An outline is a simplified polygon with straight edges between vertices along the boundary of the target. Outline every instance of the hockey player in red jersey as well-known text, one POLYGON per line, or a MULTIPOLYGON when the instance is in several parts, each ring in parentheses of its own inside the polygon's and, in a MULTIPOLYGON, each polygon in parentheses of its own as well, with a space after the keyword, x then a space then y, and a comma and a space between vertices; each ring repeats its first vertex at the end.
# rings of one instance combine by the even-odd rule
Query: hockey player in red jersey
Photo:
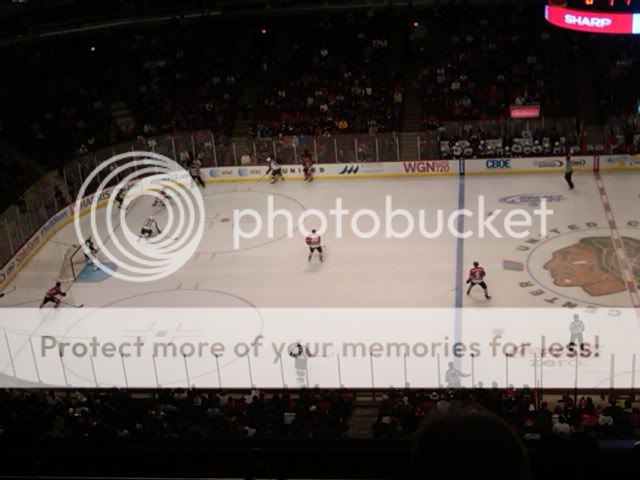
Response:
POLYGON ((303 156, 303 165, 304 181, 313 181, 313 161, 310 153, 306 149, 303 156))
POLYGON ((473 268, 471 268, 469 272, 469 276, 466 283, 470 285, 469 286, 466 292, 468 296, 475 285, 479 285, 484 290, 484 294, 486 299, 492 299, 489 295, 487 286, 484 280, 486 273, 483 267, 480 266, 478 262, 473 262, 473 268))
POLYGON ((314 251, 318 250, 320 261, 323 262, 323 252, 321 244, 321 236, 317 234, 316 230, 314 228, 311 233, 305 239, 306 243, 309 247, 310 251, 308 257, 308 261, 310 262, 312 258, 314 251))
POLYGON ((54 303, 56 308, 59 306, 61 301, 59 297, 62 296, 66 296, 66 293, 61 290, 61 282, 58 281, 54 286, 47 290, 43 299, 39 307, 41 308, 45 305, 50 302, 54 303))

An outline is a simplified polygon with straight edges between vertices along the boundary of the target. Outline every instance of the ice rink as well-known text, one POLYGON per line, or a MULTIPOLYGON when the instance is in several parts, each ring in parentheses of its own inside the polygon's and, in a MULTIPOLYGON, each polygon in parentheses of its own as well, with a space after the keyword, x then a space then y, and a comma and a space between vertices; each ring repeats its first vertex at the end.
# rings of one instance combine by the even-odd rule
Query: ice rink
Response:
MULTIPOLYGON (((601 190, 594 174, 576 175, 576 190, 569 191, 560 175, 517 175, 334 181, 263 183, 209 183, 204 194, 206 222, 203 240, 184 267, 168 278, 148 283, 131 283, 114 278, 70 284, 69 294, 73 302, 91 307, 240 306, 271 307, 484 307, 637 306, 636 288, 640 272, 640 227, 638 174, 603 174, 601 190), (371 209, 383 217, 385 196, 391 196, 394 207, 411 211, 443 209, 445 216, 457 208, 467 208, 477 215, 464 218, 464 227, 475 231, 470 238, 459 240, 446 232, 436 239, 424 239, 417 230, 406 239, 388 239, 381 234, 365 240, 351 233, 347 217, 342 238, 338 238, 331 218, 323 242, 327 247, 325 263, 307 261, 307 249, 300 231, 287 238, 285 218, 277 217, 273 238, 269 238, 265 229, 254 239, 241 239, 240 250, 233 250, 233 209, 253 209, 266 215, 268 195, 273 195, 275 208, 289 209, 295 218, 307 208, 329 212, 339 196, 348 210, 371 209), (549 217, 548 234, 544 239, 534 232, 525 239, 477 237, 478 196, 485 196, 487 213, 521 208, 533 212, 539 198, 546 197, 554 213, 549 217), (485 266, 492 301, 485 301, 478 287, 471 296, 461 295, 466 274, 474 260, 485 266), (625 275, 633 277, 633 281, 625 281, 625 275)), ((59 276, 68 246, 78 241, 71 223, 54 235, 12 282, 17 290, 0 301, 3 306, 37 306, 44 292, 59 276)), ((127 211, 126 220, 136 232, 149 215, 155 213, 160 226, 165 221, 163 208, 151 207, 152 200, 144 197, 127 211)), ((366 217, 357 224, 366 231, 373 225, 366 217)), ((249 217, 240 223, 248 232, 253 226, 249 217)), ((393 220, 397 231, 405 229, 403 219, 393 220)), ((436 217, 427 215, 427 225, 434 226, 436 217)), ((318 226, 309 218, 307 228, 318 226)))
MULTIPOLYGON (((67 283, 69 304, 86 306, 75 315, 60 317, 49 307, 34 316, 18 320, 12 315, 0 316, 6 347, 0 348, 0 373, 4 380, 19 378, 36 385, 40 382, 62 385, 181 386, 194 384, 212 387, 275 387, 314 384, 331 388, 345 384, 352 387, 404 385, 428 387, 445 385, 445 371, 450 367, 451 351, 440 350, 426 362, 421 358, 388 358, 376 367, 368 358, 349 361, 335 353, 320 355, 303 370, 273 360, 219 359, 188 363, 186 359, 158 364, 148 356, 134 361, 69 361, 39 359, 28 337, 40 339, 45 333, 63 338, 88 338, 95 333, 105 338, 128 338, 141 333, 156 338, 225 338, 230 344, 240 339, 250 344, 260 335, 273 335, 285 342, 310 341, 315 338, 349 339, 434 338, 470 343, 481 340, 486 348, 497 334, 525 340, 551 335, 566 345, 571 312, 613 311, 617 308, 638 307, 640 268, 639 174, 603 174, 576 174, 576 190, 568 190, 561 175, 508 175, 426 178, 287 181, 275 184, 249 182, 208 184, 203 194, 206 210, 203 240, 179 271, 166 278, 148 283, 134 283, 107 276, 67 283), (406 238, 387 239, 382 233, 365 240, 352 232, 346 219, 341 239, 330 217, 324 239, 326 259, 307 261, 308 248, 297 228, 289 238, 284 217, 276 219, 272 239, 264 227, 255 239, 242 239, 238 250, 233 245, 234 210, 252 209, 266 217, 270 195, 276 209, 288 210, 295 217, 310 208, 329 213, 339 197, 347 210, 370 209, 384 219, 386 196, 390 196, 394 208, 411 212, 443 210, 445 220, 453 210, 467 208, 471 214, 455 224, 461 231, 472 230, 473 236, 459 240, 448 233, 426 240, 417 229, 406 238), (524 238, 478 238, 478 219, 495 214, 501 220, 512 209, 536 210, 544 197, 553 213, 548 218, 548 234, 541 237, 534 226, 524 238), (166 307, 240 308, 257 312, 233 319, 176 318, 166 307), (485 300, 479 287, 466 296, 466 275, 474 260, 485 267, 492 300, 485 300), (128 308, 151 307, 162 309, 157 322, 123 309, 126 320, 110 307, 128 308), (344 308, 392 309, 350 314, 344 308), (336 309, 302 312, 291 307, 336 309), (486 212, 479 212, 479 196, 484 196, 486 212), (424 308, 439 308, 426 320, 424 308), (292 313, 263 310, 284 307, 292 313), (488 309, 504 307, 505 315, 488 309), (508 308, 528 308, 521 314, 508 308)), ((589 342, 599 343, 599 359, 559 360, 544 375, 535 357, 542 351, 539 344, 518 361, 499 352, 491 357, 455 358, 455 366, 469 373, 462 386, 485 384, 567 387, 575 385, 595 387, 634 385, 638 321, 629 309, 615 327, 608 313, 588 325, 589 342)), ((7 291, 15 290, 0 300, 1 307, 37 307, 43 295, 64 270, 63 258, 77 239, 71 223, 56 233, 16 277, 7 291)), ((131 205, 125 217, 132 230, 137 230, 151 213, 162 226, 167 213, 144 196, 131 205)), ((111 242, 122 234, 114 213, 115 231, 109 236, 104 223, 97 225, 111 242)), ((238 223, 247 232, 256 225, 249 217, 238 223)), ((357 225, 367 232, 373 223, 363 216, 357 225)), ((402 232, 407 222, 396 217, 391 225, 402 232)), ((426 226, 433 230, 436 217, 427 213, 426 226)), ((311 218, 304 224, 309 229, 317 226, 311 218)), ((85 227, 88 214, 80 220, 85 227)))

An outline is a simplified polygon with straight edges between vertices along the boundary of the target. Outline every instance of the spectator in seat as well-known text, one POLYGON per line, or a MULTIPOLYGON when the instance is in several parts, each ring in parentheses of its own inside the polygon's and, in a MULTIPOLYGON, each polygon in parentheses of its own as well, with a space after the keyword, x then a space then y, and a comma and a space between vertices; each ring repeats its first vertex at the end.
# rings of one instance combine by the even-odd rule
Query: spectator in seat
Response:
POLYGON ((246 152, 241 156, 240 161, 241 165, 249 165, 252 163, 252 159, 250 153, 248 152, 246 152))
POLYGON ((185 165, 190 162, 190 157, 189 152, 188 152, 185 150, 179 152, 179 159, 181 164, 185 165))
POLYGON ((430 478, 437 472, 445 473, 448 480, 467 480, 471 478, 490 478, 494 480, 530 480, 530 469, 528 455, 522 443, 518 437, 504 420, 478 406, 450 408, 445 415, 430 415, 417 435, 413 452, 413 466, 415 478, 430 478), (447 462, 438 469, 433 459, 453 459, 454 464, 447 462))
POLYGON ((552 427, 552 431, 554 435, 564 438, 570 437, 572 433, 572 427, 567 423, 566 418, 562 415, 560 415, 557 420, 552 427))

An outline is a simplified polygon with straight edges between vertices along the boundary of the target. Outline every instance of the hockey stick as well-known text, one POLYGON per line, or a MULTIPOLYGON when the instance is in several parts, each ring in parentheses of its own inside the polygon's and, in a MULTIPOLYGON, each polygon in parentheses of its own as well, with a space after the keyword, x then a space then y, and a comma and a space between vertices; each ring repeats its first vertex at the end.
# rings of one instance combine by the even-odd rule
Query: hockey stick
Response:
POLYGON ((13 287, 11 290, 5 291, 1 293, 0 294, 0 298, 1 298, 16 291, 16 287, 14 284, 13 287))
POLYGON ((80 308, 84 307, 84 304, 80 304, 80 305, 73 304, 64 300, 61 300, 61 304, 62 303, 68 306, 75 308, 80 308))
POLYGON ((256 183, 257 184, 261 182, 269 173, 270 172, 266 172, 262 177, 260 177, 256 183))

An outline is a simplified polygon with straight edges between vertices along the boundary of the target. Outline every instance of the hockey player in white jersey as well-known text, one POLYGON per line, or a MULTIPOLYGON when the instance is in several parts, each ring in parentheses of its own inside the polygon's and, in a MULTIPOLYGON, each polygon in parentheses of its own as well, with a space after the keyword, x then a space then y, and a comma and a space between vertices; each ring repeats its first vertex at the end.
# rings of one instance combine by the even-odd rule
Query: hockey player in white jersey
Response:
POLYGON ((84 250, 85 262, 86 265, 92 265, 94 270, 98 270, 98 266, 96 260, 96 256, 98 252, 97 248, 95 246, 92 238, 88 237, 85 241, 85 245, 83 249, 84 250))
POLYGON ((269 163, 269 167, 266 173, 271 173, 271 184, 278 182, 278 176, 281 181, 284 181, 284 178, 282 174, 282 169, 276 161, 276 160, 268 156, 267 161, 269 163))
POLYGON ((118 208, 122 210, 124 202, 126 196, 126 192, 124 188, 120 188, 117 193, 115 198, 115 202, 118 204, 118 208))
POLYGON ((305 240, 310 250, 308 257, 308 261, 310 262, 312 258, 314 252, 317 250, 319 254, 320 261, 323 262, 323 250, 321 244, 321 237, 314 228, 311 233, 307 236, 305 240))
POLYGON ((162 232, 153 216, 150 216, 146 221, 141 230, 140 236, 145 238, 149 238, 158 234, 162 232))

